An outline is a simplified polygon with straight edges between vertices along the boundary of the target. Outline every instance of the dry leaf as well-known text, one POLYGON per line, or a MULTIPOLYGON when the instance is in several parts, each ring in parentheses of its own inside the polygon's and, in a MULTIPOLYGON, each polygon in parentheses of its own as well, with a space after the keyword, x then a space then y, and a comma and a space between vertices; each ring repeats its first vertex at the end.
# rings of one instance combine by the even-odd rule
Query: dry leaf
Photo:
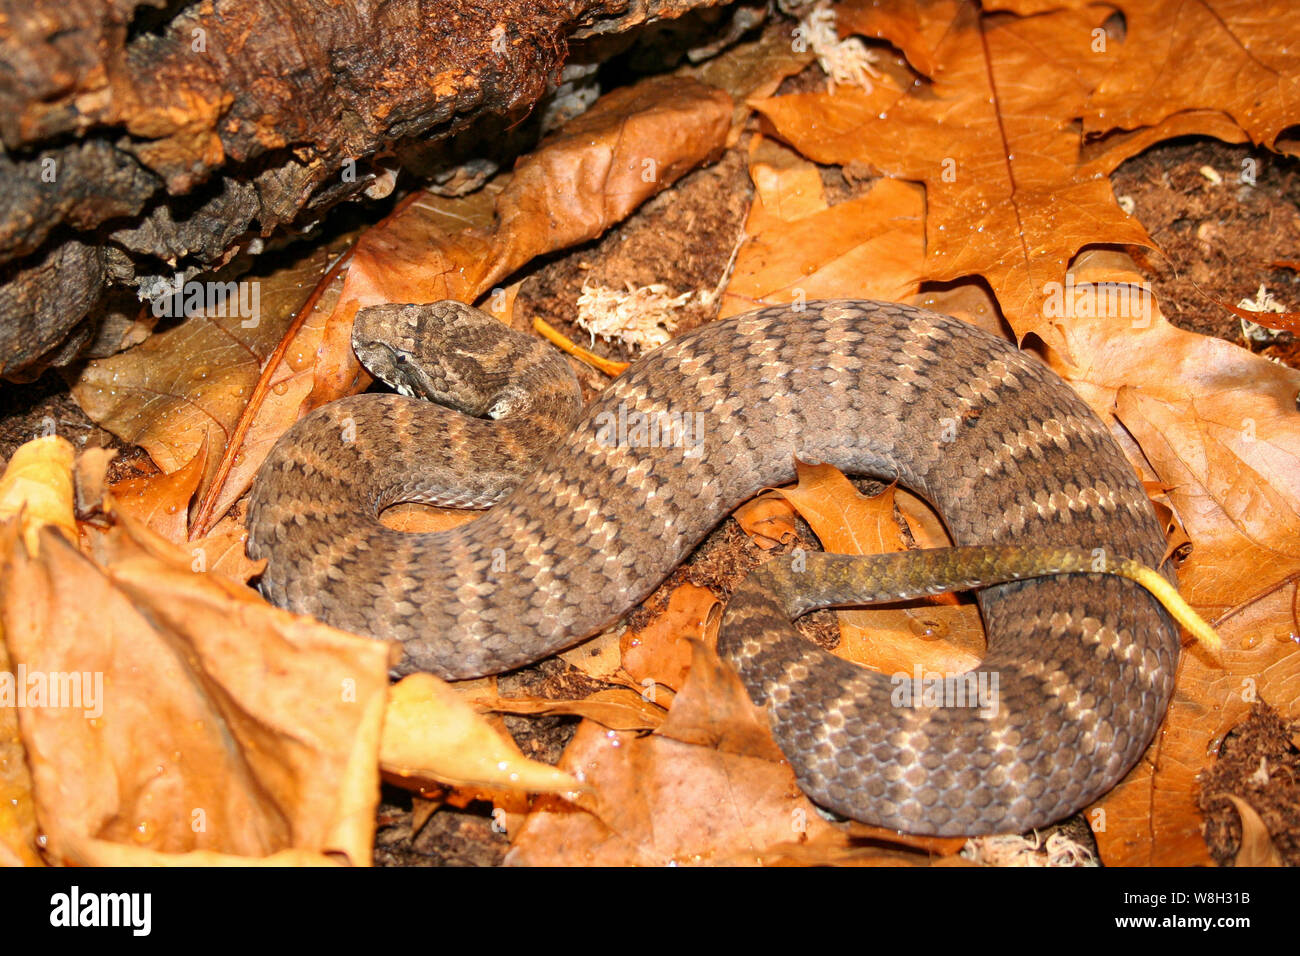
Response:
POLYGON ((648 690, 658 684, 675 690, 683 686, 693 658, 689 639, 706 639, 715 642, 720 616, 714 612, 718 602, 711 590, 686 582, 672 590, 665 610, 654 617, 646 627, 638 631, 630 630, 623 635, 621 642, 623 668, 632 679, 648 690))
POLYGON ((58 436, 49 436, 26 442, 15 451, 0 478, 0 521, 20 517, 25 545, 33 554, 39 550, 40 530, 45 525, 57 527, 71 539, 76 540, 77 530, 74 514, 74 497, 72 471, 74 452, 71 443, 58 436))
POLYGON ((188 463, 171 473, 122 480, 111 486, 110 492, 113 498, 113 508, 128 515, 170 541, 180 544, 186 540, 188 531, 188 507, 205 472, 207 453, 206 436, 200 449, 188 463))
MULTIPOLYGON (((36 814, 54 859, 77 859, 89 840, 116 843, 162 855, 204 850, 255 860, 291 848, 313 855, 336 851, 355 863, 368 863, 376 797, 378 739, 387 685, 387 647, 271 608, 246 588, 191 571, 189 557, 146 528, 119 514, 117 526, 96 541, 103 564, 90 560, 51 528, 41 533, 39 554, 28 552, 12 519, 0 529, 0 615, 21 736, 30 770, 36 814)), ((70 461, 65 496, 71 500, 70 461)))
POLYGON ((717 863, 758 865, 768 850, 792 842, 813 844, 829 856, 848 844, 821 816, 800 792, 767 730, 763 716, 752 705, 736 677, 702 644, 694 640, 695 655, 688 683, 677 698, 663 727, 647 736, 609 730, 585 720, 559 764, 593 785, 596 792, 570 801, 544 797, 534 807, 506 858, 513 865, 653 865, 717 863))
MULTIPOLYGON (((127 443, 143 446, 162 472, 173 473, 195 458, 206 442, 209 449, 199 496, 206 494, 219 466, 221 455, 252 395, 264 363, 273 354, 291 320, 348 238, 344 237, 330 246, 316 248, 270 273, 253 272, 241 278, 241 288, 257 289, 257 315, 250 317, 218 314, 232 310, 200 311, 122 354, 89 362, 72 387, 72 395, 91 419, 127 443)), ((215 504, 215 515, 221 515, 245 491, 273 442, 295 419, 308 389, 324 319, 323 315, 301 333, 286 354, 282 370, 261 406, 215 504)), ((326 309, 338 294, 336 288, 321 298, 326 309)))
MULTIPOLYGON (((946 0, 918 6, 908 0, 859 0, 840 7, 841 28, 889 39, 904 49, 914 66, 933 75, 934 83, 902 92, 880 87, 868 94, 851 88, 778 97, 754 103, 780 136, 809 158, 822 163, 865 163, 891 176, 925 183, 926 259, 921 279, 945 281, 976 275, 986 276, 1018 338, 1033 332, 1058 351, 1064 347, 1050 295, 1064 279, 1067 262, 1080 248, 1092 243, 1151 245, 1143 227, 1119 209, 1105 174, 1154 140, 1150 137, 1112 141, 1086 157, 1079 119, 1086 112, 1089 92, 1108 74, 1107 55, 1092 52, 1093 33, 1110 14, 1109 7, 1061 10, 1030 18, 986 18, 973 0, 946 0)), ((1173 116, 1154 138, 1198 132, 1240 140, 1240 131, 1220 114, 1204 111, 1173 116)))
POLYGON ((1279 135, 1296 123, 1295 103, 1300 99, 1300 78, 1296 70, 1295 50, 1300 49, 1300 21, 1290 0, 1227 0, 1190 4, 1175 0, 1127 0, 1121 5, 1127 26, 1125 42, 1113 44, 1114 54, 1087 104, 1086 131, 1155 126, 1188 107, 1227 113, 1255 141, 1277 149, 1279 135))
POLYGON ((1234 862, 1235 867, 1280 867, 1284 866, 1281 856, 1272 841, 1267 828, 1257 812, 1247 801, 1232 794, 1223 794, 1235 807, 1241 820, 1242 834, 1240 848, 1234 862))
POLYGON ((769 550, 791 541, 797 536, 797 529, 794 523, 795 508, 785 499, 777 493, 767 493, 745 503, 732 514, 735 519, 745 533, 763 550, 769 550))
POLYGON ((569 714, 587 718, 607 728, 615 730, 654 730, 663 723, 666 711, 644 695, 629 688, 608 688, 581 699, 559 699, 536 697, 519 697, 503 698, 498 695, 476 698, 473 704, 482 709, 501 713, 524 714, 569 714))
POLYGON ((555 768, 523 757, 513 743, 499 735, 451 686, 431 674, 412 674, 393 686, 384 723, 380 760, 385 774, 414 781, 432 780, 463 787, 553 793, 582 790, 581 782, 555 768))
POLYGON ((825 200, 816 167, 763 140, 756 140, 751 151, 751 175, 757 192, 745 229, 750 238, 742 245, 724 295, 721 318, 762 306, 825 298, 870 298, 898 300, 917 292, 924 254, 922 230, 923 193, 914 186, 891 180, 878 181, 866 194, 830 207, 825 200))
MULTIPOLYGON (((36 851, 38 831, 31 779, 18 722, 18 708, 0 705, 0 867, 15 866, 38 866, 44 863, 36 851)), ((16 673, 0 632, 0 674, 8 675, 16 673)))

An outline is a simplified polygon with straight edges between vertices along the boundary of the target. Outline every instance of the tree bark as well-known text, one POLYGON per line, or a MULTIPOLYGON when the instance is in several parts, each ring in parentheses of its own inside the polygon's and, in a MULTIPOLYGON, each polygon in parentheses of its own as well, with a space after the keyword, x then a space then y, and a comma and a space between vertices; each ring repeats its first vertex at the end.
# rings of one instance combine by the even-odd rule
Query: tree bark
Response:
POLYGON ((142 296, 180 271, 190 275, 224 262, 240 243, 319 218, 328 207, 372 186, 375 161, 406 142, 449 135, 486 114, 521 119, 557 83, 571 40, 618 32, 721 0, 390 0, 382 3, 333 0, 209 0, 179 5, 162 0, 0 0, 0 283, 0 374, 10 375, 71 357, 94 332, 84 321, 101 300, 106 280, 137 286, 142 296))

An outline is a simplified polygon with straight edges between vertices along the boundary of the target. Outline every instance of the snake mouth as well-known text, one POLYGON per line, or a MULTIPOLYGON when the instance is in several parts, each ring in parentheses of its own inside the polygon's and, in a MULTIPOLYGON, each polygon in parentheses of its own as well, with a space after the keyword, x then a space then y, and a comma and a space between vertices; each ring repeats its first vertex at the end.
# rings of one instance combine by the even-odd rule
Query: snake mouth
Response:
POLYGON ((376 377, 404 396, 430 401, 435 401, 431 385, 424 370, 414 363, 407 354, 385 342, 354 342, 354 351, 361 364, 376 377))

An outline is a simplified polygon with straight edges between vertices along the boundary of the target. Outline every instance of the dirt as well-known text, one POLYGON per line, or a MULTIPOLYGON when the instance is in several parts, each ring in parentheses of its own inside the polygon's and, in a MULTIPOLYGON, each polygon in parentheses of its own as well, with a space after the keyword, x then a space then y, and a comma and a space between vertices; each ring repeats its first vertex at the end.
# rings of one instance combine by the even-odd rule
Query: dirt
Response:
MULTIPOLYGON (((752 192, 742 154, 733 148, 716 164, 693 172, 643 205, 637 213, 597 240, 556 257, 533 269, 522 282, 515 308, 516 314, 541 317, 575 342, 613 360, 628 362, 636 357, 635 350, 616 342, 594 341, 574 324, 575 304, 585 284, 617 289, 663 284, 669 297, 695 290, 712 290, 720 284, 740 237, 752 192)), ((717 316, 720 302, 701 303, 698 298, 683 309, 677 332, 685 332, 717 316)))
POLYGON ((1286 723, 1269 704, 1255 703, 1248 719, 1225 736, 1213 764, 1199 775, 1198 805, 1204 817, 1204 835, 1212 856, 1219 865, 1231 865, 1242 847, 1242 821, 1227 794, 1241 798, 1255 810, 1268 830, 1269 838, 1287 865, 1300 866, 1300 722, 1286 723))
POLYGON ((1135 214, 1159 246, 1156 250, 1131 250, 1150 281, 1166 318, 1183 329, 1219 337, 1300 368, 1300 354, 1295 336, 1285 333, 1269 344, 1254 343, 1244 337, 1240 319, 1222 306, 1254 298, 1262 285, 1290 311, 1300 311, 1300 278, 1296 262, 1300 241, 1300 162, 1245 146, 1235 146, 1208 139, 1185 139, 1158 144, 1121 166, 1111 178, 1117 198, 1131 197, 1135 214), (1244 174, 1255 180, 1253 185, 1240 179, 1244 174))

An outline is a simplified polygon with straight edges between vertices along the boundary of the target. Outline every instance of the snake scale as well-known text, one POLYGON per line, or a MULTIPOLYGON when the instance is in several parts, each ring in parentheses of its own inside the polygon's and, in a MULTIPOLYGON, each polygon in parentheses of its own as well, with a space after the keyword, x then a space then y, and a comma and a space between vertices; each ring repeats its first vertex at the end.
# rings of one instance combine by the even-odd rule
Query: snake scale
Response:
MULTIPOLYGON (((359 359, 403 394, 362 394, 330 403, 300 420, 276 444, 256 478, 248 512, 249 554, 268 561, 260 586, 272 602, 352 631, 401 641, 405 654, 397 673, 426 670, 454 680, 499 672, 541 659, 606 627, 651 592, 725 515, 761 489, 793 480, 795 458, 901 482, 933 503, 959 546, 1016 544, 1096 549, 1159 566, 1165 539, 1143 488, 1102 421, 1039 359, 956 319, 898 304, 846 300, 767 308, 702 326, 645 355, 582 410, 580 389, 564 359, 550 347, 460 303, 375 307, 359 313, 352 340, 359 359), (467 525, 434 534, 407 534, 383 527, 377 514, 399 500, 493 509, 467 525)), ((810 797, 841 814, 914 833, 955 834, 1021 831, 1060 819, 1108 791, 1138 759, 1156 731, 1171 695, 1179 646, 1178 629, 1154 598, 1131 581, 1094 573, 998 583, 977 594, 988 636, 988 653, 973 677, 996 678, 996 707, 897 705, 895 680, 834 657, 799 636, 789 619, 812 606, 852 603, 882 582, 913 594, 929 589, 925 574, 971 577, 952 557, 940 550, 888 574, 832 556, 812 556, 801 574, 787 560, 766 564, 731 596, 718 651, 736 669, 810 797)))

